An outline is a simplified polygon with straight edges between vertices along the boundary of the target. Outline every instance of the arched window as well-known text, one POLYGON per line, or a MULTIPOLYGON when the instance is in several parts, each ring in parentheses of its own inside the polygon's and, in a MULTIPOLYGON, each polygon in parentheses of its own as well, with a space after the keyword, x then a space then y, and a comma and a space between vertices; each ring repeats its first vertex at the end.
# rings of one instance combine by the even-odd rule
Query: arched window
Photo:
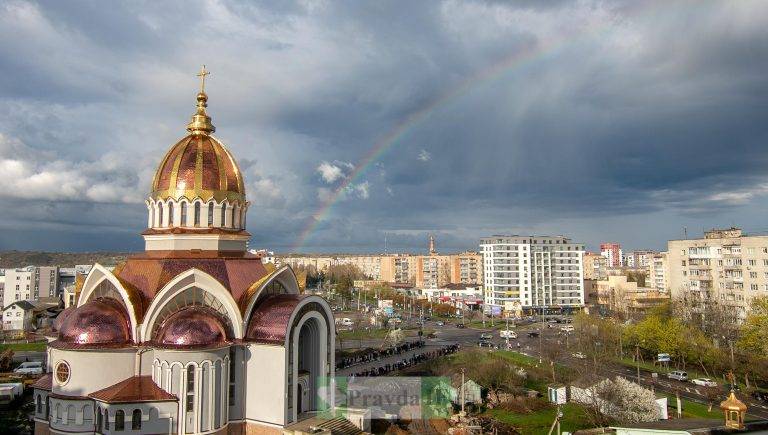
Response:
POLYGON ((96 425, 98 431, 102 431, 103 427, 103 421, 102 412, 101 408, 97 408, 96 411, 97 412, 96 416, 97 420, 96 425))
POLYGON ((194 226, 199 228, 200 224, 201 205, 199 202, 195 202, 194 207, 194 226))
POLYGON ((226 227, 226 215, 227 205, 226 203, 222 203, 221 214, 221 222, 220 226, 222 227, 226 227))
POLYGON ((139 409, 135 409, 132 414, 132 430, 140 430, 142 425, 141 418, 142 420, 142 411, 139 409))
POLYGON ((46 397, 45 402, 45 407, 46 419, 50 420, 50 398, 48 397, 46 397))
POLYGON ((229 394, 228 392, 229 402, 230 406, 234 405, 235 396, 236 392, 235 390, 236 384, 236 363, 235 365, 236 357, 236 347, 232 346, 229 351, 229 355, 230 359, 229 364, 229 394))
POLYGON ((42 412, 42 400, 41 395, 37 395, 36 402, 36 412, 39 414, 43 413, 42 412))
POLYGON ((56 419, 61 421, 62 417, 61 407, 59 403, 57 403, 55 409, 56 419))
POLYGON ((179 226, 187 226, 187 203, 182 201, 181 206, 181 217, 180 222, 181 220, 181 225, 179 226))
POLYGON ((194 409, 195 370, 195 368, 191 364, 187 369, 186 408, 186 412, 192 412, 194 409))
POLYGON ((123 410, 117 410, 115 414, 115 431, 123 431, 124 429, 124 424, 125 414, 123 410))
POLYGON ((162 227, 164 226, 163 217, 163 205, 162 203, 158 203, 157 205, 158 211, 158 227, 162 227))
POLYGON ((168 213, 169 225, 167 226, 174 226, 174 206, 173 202, 169 202, 168 205, 168 213))
POLYGON ((246 222, 247 210, 244 206, 242 210, 241 227, 242 229, 246 229, 246 222))
POLYGON ((105 430, 109 430, 110 428, 108 413, 108 409, 104 409, 104 424, 105 430))
POLYGON ((209 228, 213 225, 214 209, 214 203, 209 201, 208 205, 208 209, 207 224, 209 228))

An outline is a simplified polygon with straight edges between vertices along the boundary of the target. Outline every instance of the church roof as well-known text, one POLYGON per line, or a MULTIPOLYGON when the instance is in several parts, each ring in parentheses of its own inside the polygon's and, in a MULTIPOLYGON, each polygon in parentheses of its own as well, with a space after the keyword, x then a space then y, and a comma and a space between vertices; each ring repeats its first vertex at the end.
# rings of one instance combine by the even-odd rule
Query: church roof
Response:
POLYGON ((52 388, 52 373, 48 373, 39 378, 33 385, 32 383, 32 388, 46 390, 50 391, 52 388))
POLYGON ((142 320, 146 309, 157 293, 169 282, 182 273, 194 268, 210 275, 230 291, 234 299, 243 310, 247 304, 248 291, 250 287, 272 272, 261 261, 261 257, 245 252, 209 251, 148 251, 131 257, 113 272, 123 285, 140 295, 143 300, 141 308, 134 304, 138 321, 142 320))
POLYGON ((296 307, 306 295, 281 294, 279 295, 270 295, 265 297, 253 311, 246 333, 246 340, 251 341, 270 344, 283 344, 287 333, 288 323, 296 307))
POLYGON ((167 392, 156 385, 150 376, 134 376, 111 386, 95 392, 88 395, 88 397, 107 403, 124 403, 147 402, 174 401, 179 400, 176 396, 167 392))

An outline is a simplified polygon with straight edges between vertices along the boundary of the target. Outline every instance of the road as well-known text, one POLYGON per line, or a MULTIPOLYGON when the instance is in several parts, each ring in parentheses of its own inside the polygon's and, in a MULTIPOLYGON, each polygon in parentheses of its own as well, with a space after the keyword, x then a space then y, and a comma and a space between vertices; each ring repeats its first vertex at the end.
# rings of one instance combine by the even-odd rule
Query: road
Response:
MULTIPOLYGON (((652 376, 654 372, 640 368, 640 385, 673 395, 677 394, 681 397, 698 403, 707 404, 707 399, 703 392, 703 387, 697 386, 689 382, 683 382, 667 378, 661 373, 656 379, 652 376)), ((537 357, 541 346, 545 351, 548 346, 564 346, 563 337, 558 334, 560 324, 553 328, 544 328, 540 339, 527 337, 526 330, 540 330, 537 324, 521 330, 520 336, 521 350, 524 354, 537 357)), ((616 363, 604 365, 599 371, 602 376, 611 377, 620 376, 637 383, 637 369, 616 363)), ((588 359, 578 359, 571 355, 579 350, 571 342, 569 348, 562 352, 562 356, 557 359, 558 364, 570 367, 583 369, 591 366, 592 362, 588 359)), ((760 419, 768 419, 768 404, 759 402, 744 394, 737 393, 738 398, 748 405, 748 416, 760 419)), ((495 342, 502 343, 502 339, 496 339, 495 342)), ((725 391, 721 399, 725 399, 725 391)), ((715 409, 720 404, 716 402, 715 409)))

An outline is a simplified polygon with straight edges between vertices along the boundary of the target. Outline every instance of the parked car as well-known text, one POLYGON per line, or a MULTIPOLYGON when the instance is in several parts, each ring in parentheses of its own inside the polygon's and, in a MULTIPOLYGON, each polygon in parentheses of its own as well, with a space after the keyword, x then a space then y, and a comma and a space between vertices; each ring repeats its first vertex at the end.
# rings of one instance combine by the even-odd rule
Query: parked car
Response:
POLYGON ((442 321, 437 321, 436 324, 438 326, 444 326, 444 322, 442 321))
POLYGON ((507 330, 502 330, 498 333, 500 334, 500 338, 507 338, 516 339, 518 336, 516 332, 515 331, 507 330))
POLYGON ((493 335, 490 333, 483 333, 480 335, 480 339, 483 340, 489 340, 493 338, 493 335))
POLYGON ((478 346, 481 347, 487 347, 491 348, 495 347, 493 343, 489 341, 485 340, 482 340, 478 341, 478 346))
POLYGON ((579 359, 585 359, 587 358, 585 354, 581 352, 576 352, 572 354, 572 357, 579 359))
POLYGON ((714 381, 708 378, 698 378, 691 380, 691 382, 696 385, 707 387, 716 387, 717 383, 714 381))
POLYGON ((539 332, 535 331, 530 331, 532 332, 528 332, 527 335, 530 338, 534 338, 539 336, 540 334, 539 332))
POLYGON ((457 323, 456 326, 458 328, 466 328, 466 325, 462 323, 457 323))
POLYGON ((725 383, 724 385, 723 383, 723 387, 725 391, 732 391, 730 390, 736 391, 740 391, 740 387, 736 384, 725 383))
POLYGON ((25 362, 15 369, 14 373, 18 374, 27 375, 39 375, 43 374, 43 366, 42 362, 38 361, 34 361, 32 362, 25 362))
POLYGON ((572 325, 563 325, 565 326, 561 326, 560 330, 563 332, 573 332, 574 330, 574 326, 572 325))
POLYGON ((672 371, 667 374, 668 378, 677 380, 682 381, 686 381, 688 380, 688 376, 686 372, 682 371, 672 371))

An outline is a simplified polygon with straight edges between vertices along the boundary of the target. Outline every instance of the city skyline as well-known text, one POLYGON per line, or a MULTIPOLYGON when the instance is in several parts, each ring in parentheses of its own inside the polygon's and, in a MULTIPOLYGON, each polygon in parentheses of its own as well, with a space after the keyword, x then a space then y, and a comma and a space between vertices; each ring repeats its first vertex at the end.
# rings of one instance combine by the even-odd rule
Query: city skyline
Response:
POLYGON ((0 60, 6 66, 0 108, 0 166, 6 175, 0 183, 5 212, 0 217, 0 250, 140 250, 145 194, 165 146, 184 132, 177 120, 186 115, 200 62, 208 64, 209 109, 226 142, 239 157, 252 202, 247 221, 252 247, 284 252, 383 252, 386 236, 388 251, 424 251, 428 234, 435 234, 440 252, 477 249, 480 238, 493 234, 564 234, 595 252, 602 241, 618 240, 625 250, 645 249, 664 250, 667 241, 715 227, 739 226, 749 233, 764 232, 765 204, 766 79, 753 71, 765 70, 766 20, 755 1, 732 4, 677 2, 569 2, 502 4, 488 2, 381 5, 375 14, 363 6, 216 3, 144 5, 93 5, 87 16, 57 3, 8 2, 0 11, 0 60), (187 22, 200 23, 192 34, 177 31, 187 22))

